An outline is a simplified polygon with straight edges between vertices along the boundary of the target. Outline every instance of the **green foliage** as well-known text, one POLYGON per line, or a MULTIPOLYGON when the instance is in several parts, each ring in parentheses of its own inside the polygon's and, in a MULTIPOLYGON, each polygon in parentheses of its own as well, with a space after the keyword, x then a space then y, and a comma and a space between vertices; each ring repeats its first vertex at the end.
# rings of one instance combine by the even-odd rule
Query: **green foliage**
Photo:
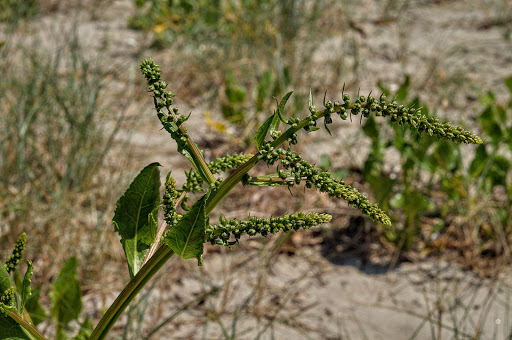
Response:
POLYGON ((37 0, 25 0, 21 1, 15 0, 0 0, 0 22, 12 24, 16 24, 20 20, 29 18, 33 16, 39 12, 39 5, 37 0))
POLYGON ((203 0, 134 0, 139 10, 129 21, 129 25, 133 28, 143 30, 153 30, 157 35, 154 46, 162 47, 170 44, 181 36, 186 36, 190 38, 203 39, 214 37, 218 40, 235 38, 248 44, 256 42, 265 43, 273 40, 276 29, 289 39, 293 39, 297 32, 296 29, 300 23, 307 20, 304 15, 314 18, 317 14, 315 10, 306 11, 306 5, 290 1, 274 0, 211 1, 203 0), (238 37, 243 35, 244 39, 238 37))
POLYGON ((288 120, 283 117, 283 111, 285 106, 293 91, 286 94, 281 101, 278 106, 276 111, 264 122, 258 130, 255 135, 254 140, 259 151, 264 146, 264 142, 267 134, 275 138, 280 122, 287 124, 288 120))
MULTIPOLYGON (((385 228, 384 233, 388 240, 394 243, 404 250, 410 249, 415 242, 419 241, 424 218, 428 216, 436 218, 438 227, 432 229, 432 233, 441 233, 453 217, 474 214, 482 197, 488 197, 489 202, 495 201, 492 194, 501 188, 508 192, 504 204, 497 204, 490 210, 485 208, 477 216, 486 216, 491 210, 498 210, 494 216, 509 216, 511 187, 509 171, 510 165, 510 157, 505 156, 508 150, 512 150, 510 138, 509 109, 498 104, 493 93, 489 92, 480 99, 485 107, 477 119, 481 126, 482 138, 488 143, 478 145, 474 154, 469 160, 469 168, 463 161, 463 151, 459 145, 447 141, 437 142, 435 138, 392 126, 392 135, 385 135, 374 119, 368 119, 363 127, 364 134, 373 142, 364 165, 363 173, 365 181, 370 184, 374 198, 383 208, 392 212, 391 217, 397 223, 391 228, 385 228), (386 169, 387 163, 383 156, 391 150, 399 155, 399 173, 391 172, 386 169), (447 200, 434 202, 429 198, 434 191, 443 193, 447 200)), ((409 82, 407 78, 394 96, 404 102, 408 97, 409 82)), ((479 230, 491 216, 466 221, 466 225, 479 230)), ((507 231, 511 222, 505 217, 500 223, 507 231)), ((408 102, 408 106, 419 107, 419 100, 415 98, 408 102)), ((478 238, 472 240, 478 250, 482 241, 478 238)), ((423 113, 428 117, 428 110, 423 107, 423 113)), ((493 236, 497 242, 499 237, 496 232, 493 236)), ((506 83, 510 83, 512 78, 507 78, 506 83)))
POLYGON ((16 321, 11 318, 0 315, 0 339, 4 340, 33 340, 33 338, 29 337, 22 328, 16 321))
POLYGON ((9 273, 4 265, 0 265, 0 294, 3 295, 5 291, 11 287, 12 285, 10 281, 9 274, 9 273))
POLYGON ((32 295, 31 282, 31 277, 33 273, 33 265, 31 261, 27 261, 27 269, 24 278, 22 282, 21 291, 21 303, 20 310, 23 310, 28 300, 32 295))
POLYGON ((184 216, 180 219, 178 223, 171 228, 166 234, 163 241, 166 244, 179 256, 184 259, 197 258, 199 265, 202 265, 203 259, 202 260, 203 246, 205 235, 205 230, 208 219, 205 212, 205 205, 208 194, 205 194, 200 198, 184 216))
POLYGON ((225 93, 227 100, 221 103, 221 111, 224 117, 228 120, 234 123, 242 123, 244 120, 244 104, 247 92, 245 88, 240 84, 238 82, 234 75, 232 70, 229 70, 226 76, 225 83, 225 93))
POLYGON ((69 322, 77 319, 82 309, 82 297, 80 285, 77 276, 78 261, 75 257, 71 257, 63 266, 59 274, 55 279, 50 292, 51 301, 52 301, 51 313, 55 322, 56 328, 56 339, 65 339, 65 335, 63 332, 69 322))
POLYGON ((151 245, 154 240, 157 228, 158 210, 160 203, 160 173, 158 168, 161 164, 153 163, 144 168, 133 181, 130 186, 117 202, 117 206, 113 220, 115 230, 121 237, 121 243, 125 252, 130 275, 131 278, 138 272, 151 245))

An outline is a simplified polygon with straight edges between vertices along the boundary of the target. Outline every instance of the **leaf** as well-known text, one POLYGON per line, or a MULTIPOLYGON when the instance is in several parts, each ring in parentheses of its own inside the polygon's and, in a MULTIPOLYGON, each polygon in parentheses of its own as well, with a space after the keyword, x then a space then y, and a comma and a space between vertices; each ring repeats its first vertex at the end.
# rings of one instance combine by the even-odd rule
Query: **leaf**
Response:
POLYGON ((493 160, 486 177, 490 180, 492 187, 501 185, 507 188, 507 175, 511 165, 509 160, 505 157, 500 155, 496 155, 493 160))
POLYGON ((22 311, 27 301, 30 297, 32 295, 31 286, 31 277, 33 273, 33 265, 31 261, 27 261, 27 270, 24 277, 21 289, 21 308, 20 312, 22 311))
POLYGON ((78 334, 74 337, 73 336, 73 340, 85 340, 89 339, 89 338, 92 333, 94 327, 92 323, 89 318, 88 316, 80 326, 80 329, 78 334))
POLYGON ((379 131, 377 123, 374 117, 370 115, 366 120, 362 128, 365 135, 371 139, 374 143, 378 143, 379 141, 379 131))
POLYGON ((409 86, 410 86, 410 79, 409 75, 406 75, 404 81, 399 88, 396 93, 396 100, 399 102, 403 101, 407 98, 409 86))
POLYGON ((254 100, 256 104, 257 111, 262 111, 265 106, 265 101, 267 98, 271 98, 272 94, 274 91, 275 86, 273 86, 273 74, 271 69, 267 69, 263 74, 260 79, 255 88, 254 96, 254 100))
POLYGON ((391 91, 390 90, 390 89, 385 86, 383 82, 379 80, 377 83, 377 85, 381 92, 386 96, 390 96, 391 91))
POLYGON ((22 327, 17 323, 10 317, 0 312, 0 340, 31 340, 32 338, 26 334, 22 327))
POLYGON ((255 135, 254 140, 258 150, 263 146, 265 139, 268 134, 272 135, 278 129, 280 121, 285 122, 283 123, 288 123, 288 120, 282 115, 282 111, 283 111, 286 104, 293 91, 286 94, 281 101, 278 106, 277 110, 260 126, 255 135))
POLYGON ((512 76, 510 77, 509 77, 505 79, 505 83, 508 88, 510 93, 512 94, 512 76))
POLYGON ((1 261, 0 264, 0 295, 4 295, 3 294, 5 291, 7 289, 12 286, 13 286, 10 279, 9 274, 6 269, 4 264, 1 261))
POLYGON ((148 251, 156 233, 158 208, 160 203, 160 180, 159 163, 152 163, 145 167, 136 177, 125 192, 118 201, 113 220, 115 230, 121 237, 121 243, 125 252, 131 279, 138 272, 148 251))
POLYGON ((180 220, 178 224, 166 233, 163 242, 169 246, 181 259, 198 258, 198 265, 202 265, 202 258, 203 248, 207 218, 205 214, 205 208, 206 200, 209 194, 209 192, 200 198, 192 207, 180 220))
POLYGON ((58 328, 64 328, 71 321, 77 319, 82 308, 82 296, 79 282, 77 276, 77 270, 78 262, 76 257, 71 257, 64 265, 53 283, 50 293, 50 297, 52 302, 51 311, 58 328))
POLYGON ((313 101, 312 90, 310 89, 309 99, 308 101, 308 105, 310 112, 313 112, 314 105, 313 101))
POLYGON ((462 162, 460 154, 459 146, 457 144, 451 143, 447 141, 440 141, 436 146, 433 155, 441 168, 454 172, 463 165, 460 163, 462 162))
POLYGON ((278 114, 275 112, 272 117, 274 117, 273 118, 270 124, 268 133, 269 133, 271 137, 278 129, 280 124, 281 120, 278 114))
POLYGON ((476 178, 480 176, 485 168, 488 161, 489 156, 487 152, 485 144, 480 144, 476 149, 474 158, 470 165, 469 170, 469 174, 474 178, 476 178))
POLYGON ((277 117, 275 113, 269 117, 258 129, 254 137, 254 141, 259 151, 263 145, 265 141, 265 138, 275 117, 277 117))
POLYGON ((279 104, 277 109, 277 113, 281 121, 286 124, 288 123, 288 121, 282 114, 287 101, 290 97, 292 95, 293 91, 290 91, 284 96, 279 104))
POLYGON ((245 99, 246 93, 246 89, 239 83, 234 75, 233 71, 229 71, 227 76, 225 85, 226 85, 225 93, 230 103, 237 104, 242 103, 245 99))

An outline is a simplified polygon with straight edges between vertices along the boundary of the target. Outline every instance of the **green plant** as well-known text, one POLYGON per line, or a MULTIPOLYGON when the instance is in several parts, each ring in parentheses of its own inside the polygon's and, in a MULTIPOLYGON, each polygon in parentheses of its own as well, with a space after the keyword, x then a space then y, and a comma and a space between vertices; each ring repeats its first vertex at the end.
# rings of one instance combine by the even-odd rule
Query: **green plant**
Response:
MULTIPOLYGON (((439 143, 430 136, 391 126, 391 133, 386 134, 384 129, 378 126, 375 118, 368 118, 363 127, 364 134, 371 140, 372 144, 363 168, 364 179, 370 186, 377 202, 386 210, 391 211, 392 219, 395 223, 393 227, 384 229, 384 234, 389 241, 399 246, 399 250, 408 250, 421 239, 420 235, 425 229, 425 218, 434 219, 425 243, 427 244, 445 234, 450 233, 457 238, 471 236, 467 243, 473 248, 468 253, 478 254, 487 253, 497 255, 506 252, 507 247, 503 240, 508 239, 510 232, 510 198, 512 194, 509 171, 510 165, 511 131, 509 111, 512 106, 512 100, 505 106, 498 104, 493 93, 489 92, 480 98, 485 108, 478 117, 482 138, 489 142, 478 146, 474 155, 468 162, 463 162, 463 153, 467 153, 460 145, 444 141, 439 143), (391 171, 384 155, 391 152, 399 155, 399 172, 391 171), (443 200, 434 200, 430 198, 435 193, 443 195, 443 200), (471 230, 465 233, 462 229, 471 230)), ((394 95, 398 102, 407 102, 410 107, 420 107, 418 97, 408 100, 409 80, 407 76, 405 81, 394 95)), ((507 78, 505 81, 512 94, 512 78, 507 78)), ((423 105, 423 114, 428 115, 428 109, 423 105)), ((389 91, 381 86, 384 92, 389 95, 389 91)))
MULTIPOLYGON (((324 110, 316 110, 311 92, 309 99, 309 115, 302 119, 284 116, 285 105, 293 92, 287 93, 279 103, 276 110, 259 128, 253 138, 259 152, 255 154, 237 154, 221 157, 209 163, 204 160, 203 153, 193 141, 184 126, 188 118, 174 106, 173 94, 166 90, 167 84, 161 79, 160 68, 149 58, 141 63, 141 70, 147 81, 158 116, 164 128, 176 142, 178 151, 190 161, 193 167, 180 190, 170 172, 167 176, 164 197, 160 200, 160 175, 158 163, 151 163, 140 172, 118 202, 113 221, 115 231, 119 233, 129 269, 130 281, 104 315, 88 339, 104 339, 123 312, 144 286, 174 254, 184 259, 195 258, 201 266, 204 242, 227 246, 235 245, 243 234, 266 236, 270 233, 310 228, 330 221, 330 215, 319 213, 295 213, 266 219, 250 217, 246 220, 229 220, 221 216, 217 224, 210 224, 210 215, 237 184, 260 186, 285 185, 289 187, 303 183, 306 188, 313 188, 346 202, 379 223, 390 225, 391 221, 384 211, 370 201, 355 188, 308 162, 290 149, 298 142, 297 133, 304 128, 308 133, 319 129, 317 122, 323 118, 325 129, 330 133, 329 127, 335 114, 344 120, 353 115, 368 118, 372 115, 385 117, 396 123, 436 137, 460 143, 482 144, 482 140, 470 132, 424 115, 420 111, 390 102, 382 95, 377 99, 371 96, 358 96, 354 101, 344 92, 340 101, 323 101, 324 110), (247 173, 260 161, 272 166, 277 164, 275 174, 252 176, 247 173), (162 205, 165 223, 158 227, 158 211, 162 205), (235 169, 226 179, 213 175, 235 169), (201 193, 194 203, 189 204, 193 193, 201 193), (282 123, 288 127, 282 132, 278 130, 282 123)), ((0 329, 20 339, 45 339, 32 325, 29 317, 25 318, 24 305, 30 295, 30 280, 32 269, 30 262, 22 283, 16 292, 8 272, 19 262, 25 240, 23 236, 14 250, 12 260, 7 260, 7 266, 0 266, 1 310, 0 329)), ((56 317, 58 338, 64 338, 63 330, 68 322, 76 319, 81 308, 79 287, 75 278, 76 261, 72 259, 63 268, 54 286, 52 315, 56 317), (61 282, 62 277, 72 278, 61 282)), ((82 331, 75 338, 86 337, 87 320, 82 323, 82 331)))
POLYGON ((0 21, 15 25, 21 19, 29 18, 33 16, 39 12, 39 3, 35 0, 18 1, 14 0, 0 0, 0 21))

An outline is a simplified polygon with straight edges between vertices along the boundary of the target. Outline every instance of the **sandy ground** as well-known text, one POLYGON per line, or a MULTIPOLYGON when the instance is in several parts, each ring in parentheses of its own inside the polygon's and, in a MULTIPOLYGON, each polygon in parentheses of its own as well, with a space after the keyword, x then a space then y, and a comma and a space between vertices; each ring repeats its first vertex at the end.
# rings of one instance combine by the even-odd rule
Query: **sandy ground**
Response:
MULTIPOLYGON (((397 264, 394 268, 342 254, 323 256, 320 244, 304 247, 292 254, 273 251, 274 238, 265 244, 255 240, 242 248, 211 250, 206 254, 204 267, 198 268, 190 260, 184 264, 174 261, 167 268, 167 274, 156 280, 149 296, 149 312, 153 320, 144 322, 144 329, 149 330, 176 310, 177 306, 188 302, 214 287, 220 289, 181 314, 155 335, 155 339, 413 339, 505 339, 512 331, 510 308, 512 274, 506 270, 496 280, 482 279, 454 264, 436 260, 397 264), (170 283, 175 267, 180 269, 180 279, 170 283)), ((493 88, 499 96, 504 91, 503 78, 512 74, 512 50, 509 33, 495 23, 508 5, 506 1, 474 1, 416 1, 399 12, 399 19, 388 24, 377 24, 381 8, 371 1, 347 4, 361 33, 355 35, 364 64, 359 75, 361 91, 367 93, 379 79, 396 88, 401 82, 404 72, 412 75, 412 83, 427 89, 436 85, 436 89, 423 92, 444 117, 450 112, 460 112, 455 120, 467 120, 475 112, 477 95, 482 89, 493 88)), ((81 41, 92 52, 108 42, 102 58, 120 72, 110 85, 120 87, 137 75, 138 58, 152 55, 153 51, 139 51, 147 36, 127 28, 126 21, 134 9, 131 0, 118 0, 103 5, 94 16, 79 16, 71 23, 72 13, 55 13, 38 20, 35 24, 43 28, 31 35, 54 34, 59 25, 75 25, 81 41)), ((120 138, 130 141, 134 169, 139 169, 153 161, 160 161, 165 169, 185 164, 172 146, 166 147, 169 138, 159 127, 154 116, 147 114, 131 133, 122 134, 120 138)), ((335 139, 320 137, 315 144, 335 159, 342 159, 343 147, 359 127, 355 125, 335 132, 335 139)), ((194 111, 189 126, 190 133, 206 140, 211 133, 203 122, 206 108, 200 106, 183 108, 194 111)), ((319 50, 315 56, 314 63, 337 58, 342 42, 334 31, 325 41, 326 51, 319 50)), ((93 309, 88 312, 95 317, 103 302, 90 295, 85 295, 86 306, 93 309)), ((135 100, 129 107, 131 113, 149 113, 147 103, 135 100)), ((305 156, 312 161, 318 161, 319 152, 305 150, 305 156)), ((113 288, 106 301, 115 297, 117 290, 113 288)), ((166 51, 153 54, 165 59, 166 51)))

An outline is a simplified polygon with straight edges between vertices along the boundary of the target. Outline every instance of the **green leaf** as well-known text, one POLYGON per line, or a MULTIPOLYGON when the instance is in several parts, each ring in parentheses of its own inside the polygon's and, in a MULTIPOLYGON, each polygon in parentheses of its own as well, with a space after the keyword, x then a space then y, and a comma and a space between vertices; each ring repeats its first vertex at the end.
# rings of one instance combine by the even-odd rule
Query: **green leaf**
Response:
POLYGON ((226 86, 225 93, 230 103, 237 104, 243 103, 246 95, 246 89, 241 85, 239 83, 234 75, 235 74, 231 71, 227 74, 226 82, 226 86))
POLYGON ((376 120, 373 116, 370 116, 366 121, 363 126, 363 131, 365 135, 371 139, 374 143, 379 141, 379 131, 378 126, 376 120))
POLYGON ((500 185, 507 187, 507 176, 508 170, 511 166, 510 162, 506 157, 499 155, 494 157, 491 167, 490 167, 486 177, 490 180, 492 187, 500 185))
POLYGON ((311 88, 310 91, 308 103, 308 105, 310 112, 312 112, 314 107, 312 92, 311 88))
POLYGON ((71 257, 64 265, 53 283, 50 293, 50 297, 52 302, 51 311, 57 326, 57 334, 60 334, 59 330, 63 329, 70 322, 78 318, 79 315, 82 308, 82 296, 79 282, 77 276, 77 270, 78 262, 76 257, 71 257))
POLYGON ((136 177, 123 195, 118 201, 113 220, 115 230, 121 237, 121 243, 124 249, 129 269, 130 277, 134 277, 139 270, 154 238, 156 234, 158 209, 160 202, 160 180, 159 163, 152 163, 144 168, 136 177))
POLYGON ((254 141, 259 151, 263 145, 265 141, 265 138, 275 117, 276 117, 276 114, 274 113, 259 127, 254 137, 254 141))
POLYGON ((275 86, 272 86, 274 81, 273 78, 273 74, 271 69, 267 69, 263 74, 260 79, 255 88, 254 96, 254 100, 256 104, 257 111, 262 111, 265 107, 265 103, 266 99, 270 99, 274 90, 275 86))
POLYGON ((409 75, 406 75, 404 81, 399 88, 396 93, 396 100, 399 102, 403 101, 407 98, 409 86, 410 86, 410 79, 409 75))
POLYGON ((286 94, 281 101, 278 106, 277 111, 273 114, 260 126, 255 135, 254 140, 258 150, 263 146, 266 137, 269 132, 271 136, 278 129, 280 121, 285 122, 283 123, 288 123, 288 120, 282 115, 282 111, 283 111, 286 104, 293 91, 286 94))
POLYGON ((288 121, 282 114, 284 110, 284 108, 287 102, 291 95, 292 95, 293 91, 290 91, 284 96, 279 104, 277 109, 277 113, 281 121, 286 124, 288 123, 288 121))
POLYGON ((10 317, 0 312, 0 340, 31 340, 32 338, 26 334, 22 327, 17 323, 10 317))
POLYGON ((9 274, 6 269, 4 264, 0 262, 0 295, 4 295, 2 294, 10 287, 14 285, 11 282, 9 274))
POLYGON ((480 144, 476 149, 474 158, 470 165, 469 170, 470 175, 474 178, 476 178, 480 176, 485 168, 488 161, 489 156, 487 152, 485 144, 480 144))
POLYGON ((180 220, 178 224, 166 233, 163 242, 169 246, 181 259, 198 258, 198 265, 202 265, 202 257, 206 226, 208 220, 205 214, 205 208, 206 200, 209 194, 209 192, 200 198, 192 207, 180 220))
POLYGON ((27 301, 30 297, 32 295, 31 286, 31 277, 33 273, 33 265, 31 261, 27 261, 27 270, 24 277, 21 290, 21 308, 20 312, 22 311, 27 301))
POLYGON ((512 76, 510 77, 509 77, 505 79, 505 83, 508 88, 510 93, 512 94, 512 76))
POLYGON ((459 146, 456 144, 446 141, 440 141, 436 146, 433 155, 441 168, 454 172, 462 166, 462 161, 459 146))
POLYGON ((94 327, 92 323, 89 318, 88 316, 80 326, 80 329, 78 334, 74 337, 73 336, 73 340, 85 340, 89 339, 89 338, 92 333, 94 327))

